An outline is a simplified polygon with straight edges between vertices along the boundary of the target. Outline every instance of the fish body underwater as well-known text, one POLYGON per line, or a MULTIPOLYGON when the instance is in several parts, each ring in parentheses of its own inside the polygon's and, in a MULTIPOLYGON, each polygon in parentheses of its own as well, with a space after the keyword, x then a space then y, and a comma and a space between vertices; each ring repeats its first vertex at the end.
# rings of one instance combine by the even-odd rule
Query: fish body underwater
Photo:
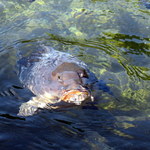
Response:
POLYGON ((19 61, 18 59, 17 65, 19 69, 18 74, 20 80, 22 84, 32 92, 35 96, 28 101, 22 104, 19 111, 18 115, 23 116, 29 116, 35 114, 39 108, 48 108, 55 109, 67 106, 74 105, 80 105, 88 99, 93 100, 93 96, 92 91, 96 89, 99 82, 96 76, 90 71, 85 63, 77 58, 67 53, 58 51, 50 47, 46 46, 41 46, 41 49, 33 53, 28 57, 22 57, 19 61))

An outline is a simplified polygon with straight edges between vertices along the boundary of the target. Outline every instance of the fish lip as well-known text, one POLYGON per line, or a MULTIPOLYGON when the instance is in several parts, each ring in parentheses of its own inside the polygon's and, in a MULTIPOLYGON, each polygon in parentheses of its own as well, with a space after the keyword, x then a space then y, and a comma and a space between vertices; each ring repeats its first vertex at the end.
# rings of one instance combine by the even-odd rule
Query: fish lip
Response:
POLYGON ((87 93, 87 97, 90 97, 91 96, 91 92, 87 90, 75 89, 71 90, 67 90, 63 93, 66 94, 69 92, 78 91, 82 93, 87 93))
POLYGON ((71 90, 65 90, 62 95, 60 99, 61 100, 69 103, 73 103, 77 105, 79 105, 85 100, 89 97, 91 97, 91 93, 87 90, 75 89, 71 90), (68 97, 66 96, 70 94, 68 93, 76 92, 77 91, 82 93, 78 95, 78 94, 68 99, 64 98, 66 97, 68 97), (85 95, 84 93, 85 91, 85 95))
POLYGON ((75 89, 71 90, 66 90, 65 89, 64 94, 68 94, 66 93, 76 91, 83 92, 87 92, 89 96, 90 92, 87 90, 75 89))

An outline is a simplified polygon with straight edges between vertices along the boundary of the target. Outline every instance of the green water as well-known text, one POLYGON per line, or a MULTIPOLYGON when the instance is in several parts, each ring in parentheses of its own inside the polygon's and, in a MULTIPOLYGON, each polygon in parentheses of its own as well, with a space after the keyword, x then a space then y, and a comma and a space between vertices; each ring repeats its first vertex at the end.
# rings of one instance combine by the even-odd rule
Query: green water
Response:
MULTIPOLYGON (((149 149, 150 113, 150 41, 150 16, 149 1, 139 0, 53 0, 36 0, 32 2, 25 0, 0 0, 0 65, 1 69, 0 73, 1 93, 5 90, 18 82, 15 73, 14 74, 18 50, 25 54, 26 54, 38 47, 38 43, 42 43, 61 51, 67 52, 78 57, 85 62, 89 66, 90 70, 94 72, 98 78, 105 81, 113 93, 113 97, 106 93, 101 93, 99 97, 99 102, 96 106, 100 112, 106 111, 113 115, 113 127, 106 125, 106 130, 112 133, 102 132, 102 135, 99 128, 104 128, 104 126, 98 126, 98 122, 101 121, 101 116, 97 110, 93 112, 89 111, 89 118, 84 114, 81 118, 75 117, 79 115, 82 110, 64 113, 63 115, 74 119, 73 123, 82 121, 81 122, 89 125, 91 131, 85 134, 87 138, 76 137, 73 142, 77 142, 80 138, 85 143, 92 142, 84 149, 99 149, 100 145, 97 144, 101 136, 105 137, 109 146, 118 149, 149 149), (97 138, 94 142, 90 137, 97 138), (97 117, 93 114, 98 113, 97 117), (92 117, 94 115, 94 121, 92 117)), ((3 103, 3 98, 1 98, 1 109, 0 113, 2 117, 6 116, 6 121, 1 123, 4 125, 9 117, 3 114, 7 114, 14 116, 17 114, 18 108, 13 108, 14 112, 9 111, 9 106, 12 107, 12 101, 3 103)), ((72 128, 68 130, 64 127, 65 132, 73 132, 72 128)), ((104 112, 104 117, 107 123, 107 116, 104 112)), ((85 146, 81 143, 81 148, 82 150, 85 146)), ((3 144, 2 148, 4 149, 7 144, 3 144)), ((69 148, 76 149, 75 145, 69 148)), ((17 106, 24 101, 22 99, 17 106)), ((61 129, 62 138, 63 136, 63 130, 61 129)), ((18 103, 18 101, 14 101, 13 103, 18 103)), ((7 134, 7 128, 5 128, 6 132, 7 134)), ((49 140, 47 138, 44 142, 49 140)), ((60 147, 65 149, 67 147, 60 147)), ((38 149, 43 149, 39 147, 38 149)))

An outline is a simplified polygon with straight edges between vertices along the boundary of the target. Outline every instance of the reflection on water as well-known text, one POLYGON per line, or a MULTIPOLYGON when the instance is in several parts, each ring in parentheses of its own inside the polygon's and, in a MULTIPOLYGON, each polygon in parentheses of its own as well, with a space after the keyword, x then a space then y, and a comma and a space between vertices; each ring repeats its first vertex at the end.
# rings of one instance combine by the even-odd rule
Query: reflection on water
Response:
POLYGON ((94 0, 90 1, 70 0, 59 1, 37 0, 8 0, 0 2, 0 69, 0 134, 1 149, 5 150, 18 149, 73 149, 145 149, 149 149, 150 111, 149 95, 150 87, 150 40, 149 32, 150 28, 149 5, 148 1, 143 0, 139 1, 113 0, 94 0), (26 56, 39 47, 40 43, 51 46, 58 50, 66 52, 78 57, 85 62, 98 78, 104 81, 110 88, 113 95, 102 91, 99 93, 99 97, 93 105, 89 105, 78 107, 65 109, 60 111, 55 110, 42 110, 36 115, 30 117, 22 118, 17 116, 19 106, 33 96, 31 92, 23 87, 20 83, 16 74, 17 71, 15 65, 19 55, 26 56))

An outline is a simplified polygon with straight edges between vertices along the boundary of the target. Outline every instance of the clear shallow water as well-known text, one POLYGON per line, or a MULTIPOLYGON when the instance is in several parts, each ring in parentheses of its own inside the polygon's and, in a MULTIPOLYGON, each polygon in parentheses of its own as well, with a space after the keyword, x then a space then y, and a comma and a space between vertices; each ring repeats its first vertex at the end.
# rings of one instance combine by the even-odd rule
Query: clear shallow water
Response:
POLYGON ((2 150, 25 149, 95 149, 149 149, 150 143, 150 117, 150 105, 149 101, 150 97, 149 90, 150 92, 150 37, 149 33, 150 27, 150 10, 148 1, 141 0, 141 1, 125 0, 97 1, 92 0, 87 1, 69 0, 60 1, 36 0, 33 2, 27 1, 9 0, 0 2, 0 68, 0 146, 2 150), (29 99, 32 95, 27 89, 23 89, 20 84, 16 75, 16 70, 15 66, 17 59, 17 55, 20 51, 23 55, 27 55, 39 47, 39 42, 53 47, 58 50, 67 52, 76 56, 88 64, 89 68, 96 74, 98 78, 106 82, 110 88, 114 95, 113 96, 105 92, 99 93, 98 103, 93 107, 76 107, 58 111, 43 110, 36 115, 30 117, 22 118, 17 116, 18 111, 21 104, 29 99))

